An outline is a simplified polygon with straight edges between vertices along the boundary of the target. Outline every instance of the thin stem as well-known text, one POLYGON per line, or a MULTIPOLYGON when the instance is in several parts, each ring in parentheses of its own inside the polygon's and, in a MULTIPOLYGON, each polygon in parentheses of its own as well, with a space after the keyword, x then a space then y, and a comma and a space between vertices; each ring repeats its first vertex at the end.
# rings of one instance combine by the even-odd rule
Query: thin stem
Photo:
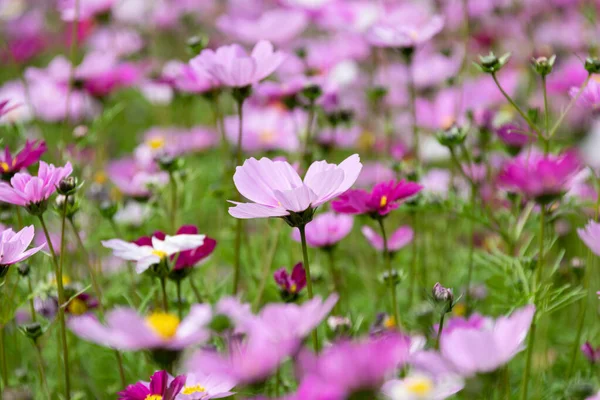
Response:
MULTIPOLYGON (((466 306, 467 314, 468 315, 471 308, 471 288, 472 278, 474 266, 474 257, 475 239, 474 235, 475 231, 475 221, 471 220, 470 223, 470 240, 469 245, 468 264, 467 281, 466 285, 465 302, 466 306)), ((470 197, 472 210, 475 210, 476 204, 477 187, 475 184, 471 184, 471 195, 470 197)))
POLYGON ((309 104, 308 119, 305 138, 304 148, 303 153, 304 164, 307 168, 309 166, 312 160, 311 144, 312 134, 312 127, 314 123, 316 112, 315 101, 311 100, 309 104))
POLYGON ((29 300, 30 311, 32 322, 36 322, 36 318, 37 320, 34 304, 34 294, 31 279, 30 272, 27 277, 28 284, 28 288, 31 296, 29 300))
POLYGON ((164 313, 168 312, 168 301, 166 289, 166 278, 161 276, 160 281, 161 288, 162 294, 162 305, 164 313))
POLYGON ((193 280, 193 276, 190 276, 188 280, 196 298, 196 300, 199 304, 200 303, 202 302, 202 298, 198 289, 195 284, 193 280))
POLYGON ((177 294, 178 308, 178 315, 180 319, 180 321, 183 317, 183 303, 181 293, 181 280, 177 280, 176 283, 177 294))
POLYGON ((62 344, 63 360, 65 379, 65 392, 67 400, 70 400, 70 385, 69 364, 68 347, 66 335, 65 315, 64 314, 65 297, 62 276, 62 267, 64 255, 66 208, 68 204, 68 197, 66 195, 62 212, 61 241, 61 257, 60 266, 51 240, 43 215, 39 214, 39 219, 42 226, 51 255, 55 271, 55 277, 57 285, 59 302, 58 313, 60 328, 60 335, 62 344))
MULTIPOLYGON (((312 281, 309 262, 305 230, 305 225, 301 225, 298 229, 299 229, 301 238, 302 249, 303 255, 303 265, 305 269, 306 273, 307 289, 309 301, 313 299, 313 290, 312 281)), ((312 332, 313 343, 315 352, 319 352, 319 344, 318 340, 317 327, 312 332)))
POLYGON ((385 228, 384 223, 382 218, 377 218, 378 223, 382 234, 383 240, 383 244, 385 268, 388 273, 388 286, 391 304, 391 312, 394 318, 394 322, 399 325, 399 320, 395 285, 391 261, 391 253, 389 252, 387 234, 385 228))
MULTIPOLYGON (((71 107, 71 96, 73 89, 74 85, 75 65, 75 59, 77 55, 78 39, 79 16, 80 10, 80 0, 75 0, 75 11, 74 18, 72 22, 71 37, 71 42, 69 58, 71 63, 69 75, 69 79, 66 97, 65 108, 65 122, 70 121, 71 107)), ((63 132, 67 132, 66 128, 63 132)), ((64 133, 63 136, 63 143, 64 141, 64 133)))
MULTIPOLYGON (((237 295, 240 277, 241 261, 241 247, 242 241, 243 219, 237 219, 236 224, 236 231, 234 247, 234 266, 233 289, 232 288, 233 295, 237 295)), ((238 106, 238 117, 239 123, 236 154, 236 167, 242 164, 242 146, 243 124, 243 100, 239 100, 237 104, 238 106)), ((241 196, 238 191, 238 200, 240 200, 241 196)))
POLYGON ((332 278, 335 292, 340 296, 340 300, 338 303, 341 309, 341 304, 343 299, 342 294, 343 286, 340 274, 336 267, 335 248, 327 248, 326 251, 328 257, 328 261, 331 278, 332 278))
POLYGON ((536 126, 531 120, 521 109, 513 100, 504 90, 500 84, 495 73, 490 73, 496 85, 506 99, 521 116, 527 123, 533 131, 537 133, 541 137, 543 137, 536 126))
POLYGON ((418 167, 420 163, 420 149, 418 128, 417 124, 416 105, 416 88, 412 71, 413 57, 409 56, 406 61, 408 73, 407 86, 409 94, 409 110, 411 117, 411 126, 413 138, 413 151, 415 160, 418 167))
MULTIPOLYGON (((544 237, 546 209, 544 204, 542 205, 540 215, 539 242, 539 246, 538 263, 532 289, 534 292, 534 303, 537 307, 539 289, 538 287, 541 282, 544 259, 544 237)), ((529 334, 527 346, 526 363, 523 376, 522 387, 522 393, 521 400, 527 400, 533 354, 533 350, 535 343, 535 339, 537 324, 535 320, 535 315, 529 334)))
POLYGON ((171 193, 171 205, 170 226, 171 232, 174 234, 177 228, 177 183, 173 172, 169 172, 169 177, 171 193))
POLYGON ((562 123, 564 119, 574 105, 583 93, 584 89, 587 85, 592 75, 588 73, 588 75, 580 87, 577 94, 570 102, 567 107, 561 115, 550 131, 548 135, 549 138, 553 137, 553 136, 562 123))
POLYGON ((8 387, 8 367, 6 354, 5 339, 5 324, 0 327, 0 354, 2 366, 2 379, 4 387, 8 387))
POLYGON ((48 390, 47 380, 45 374, 45 370, 43 356, 41 351, 41 347, 37 341, 34 345, 34 346, 36 350, 36 354, 41 384, 44 392, 46 396, 46 398, 50 399, 51 398, 49 388, 48 390))
POLYGON ((444 312, 442 312, 440 318, 440 320, 438 328, 437 337, 436 335, 435 349, 439 349, 440 342, 443 330, 444 323, 445 321, 445 317, 446 313, 444 312))
POLYGON ((547 95, 547 85, 546 76, 542 74, 542 84, 544 103, 544 107, 545 127, 546 137, 544 141, 544 151, 546 155, 549 153, 549 147, 550 143, 549 138, 550 138, 549 133, 549 111, 547 95))
MULTIPOLYGON (((408 301, 408 309, 412 308, 414 294, 416 282, 416 278, 418 259, 418 247, 417 238, 415 234, 411 246, 411 258, 409 276, 408 301)), ((415 211, 412 214, 412 219, 413 231, 417 232, 416 231, 418 222, 418 215, 415 211)))

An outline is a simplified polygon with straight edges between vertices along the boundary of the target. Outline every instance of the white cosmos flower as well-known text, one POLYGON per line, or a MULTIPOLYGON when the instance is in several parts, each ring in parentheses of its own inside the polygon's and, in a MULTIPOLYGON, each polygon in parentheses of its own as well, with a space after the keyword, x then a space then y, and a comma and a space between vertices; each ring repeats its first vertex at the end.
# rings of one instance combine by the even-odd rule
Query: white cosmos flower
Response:
POLYGON ((194 249, 204 244, 205 235, 181 234, 173 236, 166 236, 164 241, 152 236, 152 246, 145 245, 141 246, 136 244, 118 239, 114 239, 102 241, 102 245, 113 250, 114 256, 129 261, 136 261, 136 272, 140 274, 147 270, 151 265, 160 263, 161 260, 179 252, 194 249))

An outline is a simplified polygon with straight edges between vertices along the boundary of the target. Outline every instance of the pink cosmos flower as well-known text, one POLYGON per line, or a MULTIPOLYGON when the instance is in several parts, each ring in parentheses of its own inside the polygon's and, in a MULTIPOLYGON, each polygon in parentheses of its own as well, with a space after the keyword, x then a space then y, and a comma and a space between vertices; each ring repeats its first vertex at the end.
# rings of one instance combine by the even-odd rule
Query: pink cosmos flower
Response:
POLYGON ((11 111, 20 106, 19 104, 9 104, 12 102, 9 100, 1 100, 0 103, 0 117, 1 117, 7 114, 11 111))
POLYGON ((136 310, 122 307, 109 311, 106 315, 106 324, 101 323, 93 314, 86 314, 79 316, 73 316, 68 322, 68 326, 77 336, 102 346, 127 351, 154 349, 181 350, 189 346, 201 343, 207 340, 210 336, 207 326, 213 317, 210 305, 197 304, 192 306, 188 316, 181 321, 175 315, 162 312, 155 312, 144 318, 138 315, 136 310))
POLYGON ((320 130, 316 135, 315 139, 319 144, 325 148, 330 149, 334 148, 339 149, 355 148, 356 143, 359 138, 362 131, 360 126, 347 127, 341 126, 334 128, 325 128, 320 130))
POLYGON ((391 400, 442 400, 452 396, 464 388, 464 382, 458 375, 452 374, 443 375, 436 377, 426 373, 420 372, 413 372, 402 379, 391 380, 385 383, 382 388, 382 392, 391 400))
POLYGON ((345 193, 332 203, 332 208, 339 213, 352 214, 369 214, 377 216, 383 216, 395 209, 402 203, 422 190, 422 186, 415 183, 402 180, 400 181, 390 180, 392 181, 379 183, 374 186, 371 193, 361 189, 351 190, 345 193))
POLYGON ((496 134, 503 143, 510 148, 515 150, 516 152, 528 144, 536 140, 534 133, 527 128, 515 123, 506 123, 497 128, 495 131, 496 134))
POLYGON ((408 360, 410 349, 410 338, 398 333, 388 333, 373 337, 369 337, 356 342, 348 341, 341 341, 328 348, 324 349, 318 356, 305 351, 301 353, 298 360, 298 371, 301 378, 306 379, 312 376, 317 379, 339 389, 344 394, 343 399, 350 397, 352 393, 374 391, 378 391, 387 377, 393 374, 408 360))
POLYGON ((5 149, 4 156, 0 155, 0 174, 4 177, 9 177, 23 169, 39 161, 40 157, 47 149, 45 141, 31 141, 27 140, 23 149, 13 156, 12 156, 8 145, 5 149))
POLYGON ((579 95, 580 87, 571 87, 569 90, 569 94, 572 99, 578 96, 577 103, 580 107, 594 111, 600 109, 600 79, 596 78, 590 80, 585 88, 583 88, 583 92, 579 95))
POLYGON ((78 65, 75 71, 75 78, 82 83, 84 89, 92 95, 97 97, 106 96, 118 88, 130 86, 137 82, 141 77, 141 70, 132 63, 120 62, 114 54, 106 52, 94 52, 86 55, 80 65, 78 65))
POLYGON ((151 377, 149 383, 145 382, 137 382, 136 384, 130 385, 124 390, 118 393, 119 400, 145 400, 149 399, 172 400, 178 399, 178 395, 182 390, 186 382, 186 376, 182 375, 172 378, 166 371, 162 370, 154 373, 151 377))
POLYGON ((16 173, 11 179, 9 184, 5 182, 0 182, 0 201, 21 206, 37 205, 44 202, 56 191, 56 187, 62 179, 68 176, 72 173, 72 167, 69 162, 63 167, 59 167, 40 161, 38 172, 38 176, 32 176, 27 173, 16 173))
POLYGON ((531 154, 523 154, 509 161, 503 168, 498 177, 500 186, 506 190, 512 192, 520 193, 531 199, 544 200, 548 198, 553 198, 566 192, 570 187, 572 180, 581 168, 581 164, 577 155, 573 152, 569 152, 559 155, 545 155, 536 151, 532 151, 531 154))
MULTIPOLYGON (((288 111, 276 106, 269 106, 263 107, 247 106, 244 111, 242 142, 242 148, 246 154, 261 151, 268 151, 283 150, 289 152, 297 151, 299 147, 299 141, 298 132, 303 130, 307 123, 306 113, 299 110, 295 112, 288 111)), ((237 145, 239 125, 239 120, 237 116, 230 116, 225 118, 224 125, 226 136, 229 142, 235 146, 237 145)))
POLYGON ((369 188, 379 183, 387 181, 394 180, 396 175, 394 171, 389 167, 383 163, 379 162, 365 162, 362 170, 356 183, 358 187, 365 188, 369 188))
POLYGON ((179 395, 177 395, 176 400, 207 400, 228 397, 234 394, 231 390, 236 384, 230 379, 226 377, 222 377, 211 374, 193 373, 187 373, 185 383, 179 395))
POLYGON ((165 154, 172 156, 179 156, 191 153, 200 152, 204 151, 214 146, 218 142, 218 138, 214 130, 203 126, 197 126, 190 129, 184 129, 166 126, 168 127, 154 127, 144 133, 144 142, 139 146, 145 146, 146 149, 139 149, 135 152, 139 154, 146 152, 152 153, 153 156, 165 154))
POLYGON ((581 239, 590 250, 596 255, 600 256, 600 223, 595 222, 594 220, 590 220, 583 229, 577 229, 577 233, 581 239))
POLYGON ((197 63, 216 79, 224 85, 232 87, 243 87, 255 84, 267 77, 275 71, 283 61, 284 57, 283 53, 274 50, 272 43, 262 40, 255 45, 249 56, 242 47, 236 44, 220 47, 215 51, 208 49, 203 50, 199 55, 192 59, 191 63, 197 63))
POLYGON ((480 328, 458 327, 449 332, 444 332, 441 338, 440 347, 440 352, 444 359, 448 361, 459 374, 466 377, 479 373, 492 372, 510 361, 517 353, 521 351, 535 313, 534 305, 528 305, 514 312, 511 316, 498 318, 493 323, 484 325, 480 328))
POLYGON ((186 64, 176 60, 167 62, 163 68, 161 80, 168 83, 181 92, 194 93, 204 93, 217 88, 220 86, 220 82, 215 78, 205 69, 204 65, 198 57, 195 57, 186 64))
MULTIPOLYGON (((136 198, 148 198, 152 193, 152 186, 162 187, 168 183, 169 178, 167 172, 159 171, 153 160, 145 160, 146 155, 140 155, 136 152, 136 158, 126 158, 110 161, 105 169, 108 177, 117 188, 124 194, 136 198)), ((152 155, 148 154, 149 159, 152 155)))
POLYGON ((265 158, 258 160, 251 158, 246 160, 242 166, 238 166, 234 175, 234 182, 238 191, 253 203, 244 203, 232 202, 236 207, 229 207, 229 215, 242 219, 289 216, 291 212, 300 213, 319 206, 347 191, 355 182, 362 168, 359 156, 356 154, 349 157, 338 165, 330 164, 325 161, 313 162, 308 169, 303 182, 291 165, 284 161, 275 161, 265 158))
POLYGON ((292 298, 302 291, 302 290, 306 285, 306 274, 302 262, 298 262, 293 268, 291 274, 286 271, 285 267, 282 267, 276 271, 273 276, 275 281, 286 297, 292 298))
POLYGON ((591 362, 589 363, 596 364, 599 360, 600 362, 600 347, 594 348, 591 344, 590 342, 586 342, 581 346, 581 350, 586 358, 591 362))
POLYGON ((44 246, 35 247, 27 250, 33 239, 34 235, 34 226, 28 226, 15 233, 11 228, 3 229, 0 233, 0 275, 7 270, 8 266, 23 261, 41 250, 44 246))
MULTIPOLYGON (((204 237, 203 243, 199 246, 190 250, 182 251, 171 256, 171 258, 176 260, 173 270, 178 270, 186 268, 190 268, 206 260, 211 255, 215 248, 217 243, 216 240, 209 237, 204 237)), ((165 240, 166 236, 163 232, 157 231, 150 237, 147 236, 137 239, 134 243, 140 246, 153 246, 152 242, 152 238, 156 238, 160 240, 165 240)), ((184 225, 177 230, 176 235, 198 235, 198 228, 193 225, 184 225)))
MULTIPOLYGON (((353 225, 353 217, 348 215, 338 214, 331 212, 327 212, 319 215, 305 226, 307 244, 311 247, 322 248, 331 248, 343 239, 351 232, 353 225)), ((299 229, 295 228, 292 232, 292 237, 297 243, 301 241, 299 229)))
POLYGON ((257 19, 239 16, 225 15, 218 18, 216 22, 217 28, 235 39, 240 40, 246 43, 256 43, 261 40, 267 40, 278 45, 287 43, 302 33, 308 24, 308 20, 305 14, 299 11, 282 9, 272 9, 260 14, 257 19))
POLYGON ((59 10, 61 13, 61 18, 65 21, 73 21, 76 17, 80 20, 85 20, 93 18, 96 15, 109 12, 116 0, 61 0, 59 3, 59 10))
POLYGON ((391 15, 385 14, 383 20, 376 23, 367 31, 366 37, 370 44, 377 47, 384 47, 403 48, 414 47, 428 41, 442 30, 444 26, 444 18, 438 15, 429 16, 417 11, 406 14, 400 11, 391 15))
MULTIPOLYGON (((206 235, 179 233, 174 236, 165 235, 162 239, 154 235, 151 239, 143 238, 140 242, 141 244, 132 243, 118 239, 112 239, 101 242, 104 247, 112 249, 114 255, 125 260, 132 261, 136 261, 136 272, 140 274, 147 270, 151 265, 158 264, 177 253, 181 253, 185 251, 197 251, 204 243, 206 235)), ((190 261, 194 260, 192 253, 184 255, 187 262, 189 256, 190 261)), ((183 231, 194 231, 186 229, 183 231)))
MULTIPOLYGON (((412 242, 414 235, 413 229, 409 226, 402 226, 392 233, 388 240, 388 251, 393 252, 397 251, 404 247, 411 242, 412 242)), ((370 227, 366 225, 362 227, 361 231, 372 247, 379 251, 383 251, 384 245, 383 237, 376 232, 370 227)))

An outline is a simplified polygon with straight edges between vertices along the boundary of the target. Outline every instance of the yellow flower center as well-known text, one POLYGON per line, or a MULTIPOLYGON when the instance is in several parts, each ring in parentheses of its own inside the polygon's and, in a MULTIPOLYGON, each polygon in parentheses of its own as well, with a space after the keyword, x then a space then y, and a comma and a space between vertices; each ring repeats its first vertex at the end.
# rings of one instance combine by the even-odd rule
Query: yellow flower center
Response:
POLYGON ((162 400, 163 398, 163 396, 161 395, 154 394, 150 394, 146 396, 145 400, 162 400))
POLYGON ((275 134, 272 130, 264 130, 259 133, 259 141, 263 144, 268 144, 272 143, 275 139, 276 135, 275 134))
POLYGON ((72 300, 68 304, 67 308, 69 312, 70 313, 74 315, 81 315, 86 313, 88 309, 87 305, 83 300, 76 298, 72 300))
MULTIPOLYGON (((62 280, 63 286, 65 286, 71 283, 71 280, 69 276, 65 275, 63 275, 62 280)), ((57 281, 55 277, 53 277, 50 282, 52 286, 57 286, 57 281)))
POLYGON ((102 185, 106 183, 107 181, 107 176, 105 172, 103 171, 99 171, 95 173, 94 178, 93 178, 95 183, 102 185))
POLYGON ((386 329, 392 329, 396 327, 396 322, 394 317, 392 316, 385 319, 383 324, 386 329))
POLYGON ((146 317, 146 322, 161 338, 165 339, 169 339, 175 336, 179 325, 180 321, 178 317, 172 314, 161 312, 155 312, 146 317))
POLYGON ((296 293, 297 289, 297 286, 294 282, 290 287, 290 292, 292 293, 296 293))
POLYGON ((5 162, 0 162, 0 169, 5 172, 9 170, 9 165, 5 162))
POLYGON ((165 139, 162 137, 151 138, 147 143, 148 145, 151 149, 156 150, 163 148, 165 144, 165 139))
POLYGON ((380 208, 382 208, 386 206, 388 202, 388 200, 387 195, 386 197, 385 195, 381 197, 380 202, 380 208))
POLYGON ((433 384, 431 380, 425 377, 416 377, 414 378, 410 378, 410 381, 406 383, 406 388, 408 392, 413 394, 422 396, 430 394, 433 389, 433 384))
POLYGON ((190 386, 186 386, 182 389, 181 393, 185 395, 190 395, 192 394, 206 392, 206 389, 202 386, 198 384, 199 385, 190 386))
POLYGON ((157 256, 162 259, 165 259, 167 257, 167 253, 163 251, 159 250, 153 250, 152 253, 153 255, 157 256))
POLYGON ((600 75, 595 75, 597 74, 593 75, 592 76, 591 80, 592 79, 597 82, 600 83, 600 75))

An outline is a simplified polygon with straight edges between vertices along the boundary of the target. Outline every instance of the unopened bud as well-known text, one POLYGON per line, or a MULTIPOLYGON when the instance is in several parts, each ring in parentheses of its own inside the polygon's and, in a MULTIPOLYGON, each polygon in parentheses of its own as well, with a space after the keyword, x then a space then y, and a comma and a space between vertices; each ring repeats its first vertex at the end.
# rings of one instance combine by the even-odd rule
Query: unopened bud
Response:
POLYGON ((545 76, 551 73, 556 59, 556 55, 552 55, 550 58, 544 57, 532 58, 532 64, 537 73, 542 76, 545 76))
POLYGON ((204 35, 196 35, 189 38, 186 43, 187 45, 187 49, 190 55, 195 56, 197 55, 208 46, 209 42, 209 38, 204 35))
POLYGON ((484 56, 479 56, 479 63, 474 64, 483 72, 488 73, 494 73, 500 70, 508 61, 510 57, 510 53, 506 53, 499 58, 491 51, 488 55, 484 56))
POLYGON ((19 326, 19 328, 23 333, 23 334, 29 338, 33 341, 36 342, 38 338, 42 336, 44 332, 42 327, 40 323, 35 322, 33 323, 26 324, 19 326))
POLYGON ((432 295, 434 300, 438 303, 452 303, 454 300, 454 296, 452 290, 444 287, 438 282, 434 286, 432 290, 432 295))
POLYGON ((302 90, 302 94, 309 102, 314 103, 322 94, 322 90, 320 86, 318 85, 309 85, 302 90))
POLYGON ((436 136, 439 143, 444 146, 451 148, 460 145, 465 142, 467 130, 453 124, 450 128, 442 131, 439 131, 436 136))
POLYGON ((600 73, 600 59, 599 59, 595 57, 587 57, 585 61, 584 67, 588 73, 593 74, 595 74, 600 73))
POLYGON ((17 269, 20 276, 25 277, 29 276, 30 268, 29 264, 25 263, 20 263, 17 269))
POLYGON ((64 178, 59 182, 58 187, 58 193, 64 195, 71 195, 75 193, 79 187, 78 184, 78 179, 74 176, 69 176, 64 178))

